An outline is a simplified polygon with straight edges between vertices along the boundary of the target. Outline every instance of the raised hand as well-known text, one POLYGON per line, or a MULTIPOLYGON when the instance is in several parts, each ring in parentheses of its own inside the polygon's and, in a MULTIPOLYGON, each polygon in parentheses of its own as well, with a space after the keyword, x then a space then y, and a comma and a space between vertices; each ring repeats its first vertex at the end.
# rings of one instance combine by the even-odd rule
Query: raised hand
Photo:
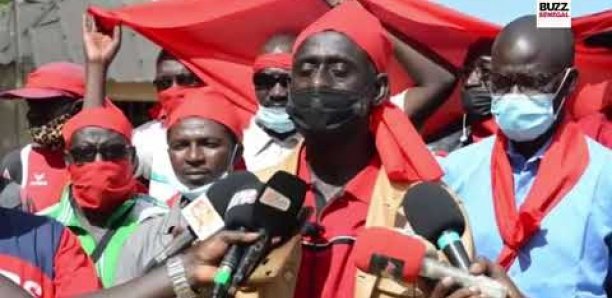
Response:
POLYGON ((95 20, 89 15, 85 14, 83 17, 83 23, 82 25, 83 35, 84 53, 87 64, 99 64, 108 67, 114 58, 120 46, 121 40, 121 26, 116 26, 113 30, 112 36, 98 30, 95 20))

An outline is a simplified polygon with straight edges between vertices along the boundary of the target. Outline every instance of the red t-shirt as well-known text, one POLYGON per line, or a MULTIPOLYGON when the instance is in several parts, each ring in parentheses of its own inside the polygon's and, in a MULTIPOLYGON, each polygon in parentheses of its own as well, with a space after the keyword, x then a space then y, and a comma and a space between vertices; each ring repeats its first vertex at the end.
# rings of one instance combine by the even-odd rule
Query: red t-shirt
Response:
MULTIPOLYGON (((380 159, 376 155, 365 168, 360 172, 346 185, 342 194, 329 202, 321 209, 311 216, 310 222, 319 227, 317 235, 304 236, 302 258, 295 297, 313 298, 318 297, 334 298, 353 297, 355 284, 356 268, 353 262, 352 256, 353 243, 357 233, 364 228, 371 196, 381 164, 380 159)), ((311 185, 305 199, 305 206, 316 207, 314 188, 311 183, 311 174, 306 162, 305 150, 301 151, 298 173, 299 177, 311 185)))

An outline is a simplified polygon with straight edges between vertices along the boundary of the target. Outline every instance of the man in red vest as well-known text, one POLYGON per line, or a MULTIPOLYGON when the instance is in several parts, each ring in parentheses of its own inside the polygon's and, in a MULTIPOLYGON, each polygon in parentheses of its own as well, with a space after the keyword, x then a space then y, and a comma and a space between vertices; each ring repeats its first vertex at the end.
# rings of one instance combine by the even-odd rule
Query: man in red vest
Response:
POLYGON ((3 158, 1 165, 1 171, 4 189, 0 198, 0 205, 9 208, 19 207, 32 212, 37 212, 57 202, 59 198, 63 187, 67 181, 66 167, 63 156, 64 145, 61 132, 64 123, 81 109, 84 95, 84 70, 80 65, 64 62, 57 62, 43 65, 28 75, 24 88, 11 90, 0 93, 0 98, 11 99, 26 99, 28 106, 27 116, 32 142, 24 147, 9 153, 3 158))

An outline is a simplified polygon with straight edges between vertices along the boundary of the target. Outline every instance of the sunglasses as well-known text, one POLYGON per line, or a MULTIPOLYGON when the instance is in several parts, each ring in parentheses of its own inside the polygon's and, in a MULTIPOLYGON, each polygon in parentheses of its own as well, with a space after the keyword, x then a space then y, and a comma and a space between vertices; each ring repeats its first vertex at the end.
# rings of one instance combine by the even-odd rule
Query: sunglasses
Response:
POLYGON ((264 73, 254 74, 253 84, 254 83, 256 89, 270 89, 279 84, 283 87, 286 88, 290 85, 291 79, 289 75, 285 74, 281 74, 273 75, 264 73))
POLYGON ((505 94, 510 93, 515 86, 522 93, 555 93, 564 84, 572 68, 568 68, 561 72, 556 74, 535 74, 531 75, 523 74, 518 74, 510 76, 495 73, 491 73, 489 80, 485 81, 492 94, 505 94))
POLYGON ((192 74, 180 74, 175 76, 166 76, 154 79, 153 83, 158 91, 162 91, 170 88, 175 84, 179 86, 188 87, 193 87, 198 86, 204 83, 196 76, 192 74))
POLYGON ((97 155, 100 154, 102 160, 107 161, 114 161, 126 159, 130 154, 133 147, 128 145, 118 144, 111 144, 109 145, 103 145, 99 147, 93 146, 84 146, 74 147, 69 150, 69 154, 71 158, 74 163, 79 164, 91 162, 95 161, 97 155))

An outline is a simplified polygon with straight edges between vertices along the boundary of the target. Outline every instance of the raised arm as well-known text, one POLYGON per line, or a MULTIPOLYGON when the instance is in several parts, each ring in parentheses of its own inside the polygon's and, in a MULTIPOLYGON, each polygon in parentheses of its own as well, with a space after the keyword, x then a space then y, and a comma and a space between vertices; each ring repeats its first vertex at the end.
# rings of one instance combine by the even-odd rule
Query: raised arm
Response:
POLYGON ((405 91, 403 103, 405 113, 412 121, 416 127, 420 127, 425 121, 449 96, 452 90, 456 80, 456 76, 392 34, 388 34, 393 44, 395 56, 411 79, 415 82, 415 86, 409 88, 405 91))
POLYGON ((106 81, 108 68, 119 49, 121 40, 121 26, 116 26, 112 32, 112 36, 99 31, 92 17, 88 15, 84 15, 83 20, 83 35, 84 53, 86 69, 86 90, 83 107, 84 109, 102 106, 106 95, 106 81))

